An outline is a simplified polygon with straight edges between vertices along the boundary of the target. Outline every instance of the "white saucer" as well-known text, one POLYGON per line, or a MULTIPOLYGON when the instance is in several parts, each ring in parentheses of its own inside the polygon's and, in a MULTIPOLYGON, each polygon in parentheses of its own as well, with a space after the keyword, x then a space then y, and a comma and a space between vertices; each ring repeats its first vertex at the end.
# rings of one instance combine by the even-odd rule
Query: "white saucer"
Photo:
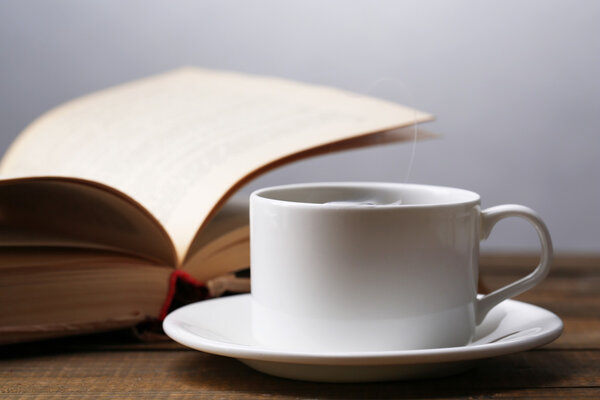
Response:
POLYGON ((191 348, 214 354, 236 358, 251 367, 264 373, 292 379, 334 382, 357 382, 408 379, 451 375, 468 369, 475 360, 513 353, 544 345, 559 337, 563 328, 562 322, 555 314, 536 306, 512 300, 506 300, 494 308, 476 330, 475 340, 470 345, 460 347, 403 351, 352 352, 334 353, 308 353, 291 350, 287 351, 276 350, 257 343, 252 334, 251 296, 245 294, 199 302, 181 308, 168 315, 163 324, 164 330, 172 339, 191 348))

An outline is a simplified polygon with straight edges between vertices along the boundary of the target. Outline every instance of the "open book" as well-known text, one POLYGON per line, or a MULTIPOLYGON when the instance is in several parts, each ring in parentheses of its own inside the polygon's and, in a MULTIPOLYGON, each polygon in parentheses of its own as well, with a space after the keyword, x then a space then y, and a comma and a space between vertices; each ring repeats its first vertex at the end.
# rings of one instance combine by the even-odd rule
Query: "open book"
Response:
POLYGON ((88 95, 64 104, 35 120, 16 140, 5 155, 0 166, 0 344, 132 326, 150 318, 160 318, 169 310, 179 278, 207 290, 206 296, 219 294, 218 284, 206 286, 249 266, 248 210, 245 202, 227 201, 238 188, 263 171, 294 160, 327 152, 413 138, 412 124, 431 120, 433 116, 396 104, 330 88, 296 83, 287 80, 192 68, 184 68, 88 95))

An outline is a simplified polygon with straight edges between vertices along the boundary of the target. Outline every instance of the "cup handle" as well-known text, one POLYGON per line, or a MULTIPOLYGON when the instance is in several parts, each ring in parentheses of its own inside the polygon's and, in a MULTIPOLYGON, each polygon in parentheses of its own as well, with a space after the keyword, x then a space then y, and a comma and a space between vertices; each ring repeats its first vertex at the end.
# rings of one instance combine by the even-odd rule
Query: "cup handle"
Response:
POLYGON ((553 256, 553 246, 549 232, 545 224, 535 211, 527 207, 519 205, 501 205, 486 209, 481 212, 481 221, 480 240, 487 239, 494 225, 501 219, 514 216, 523 218, 532 224, 537 231, 541 246, 541 253, 540 262, 533 272, 521 279, 499 289, 478 299, 476 305, 476 324, 480 324, 489 311, 495 306, 502 301, 522 293, 540 283, 547 275, 549 271, 553 256))

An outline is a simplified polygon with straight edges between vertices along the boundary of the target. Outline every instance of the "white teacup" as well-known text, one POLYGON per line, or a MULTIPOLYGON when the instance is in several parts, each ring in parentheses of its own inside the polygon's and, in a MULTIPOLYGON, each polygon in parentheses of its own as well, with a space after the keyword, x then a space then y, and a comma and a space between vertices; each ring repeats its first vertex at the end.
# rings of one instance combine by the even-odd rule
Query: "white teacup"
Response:
POLYGON ((252 193, 250 200, 252 310, 254 335, 258 341, 273 348, 309 352, 386 351, 460 346, 468 344, 473 338, 475 327, 497 303, 532 288, 548 274, 552 257, 552 242, 546 226, 533 210, 519 205, 503 205, 481 210, 479 194, 461 189, 422 185, 383 183, 319 183, 281 186, 263 189, 252 193), (479 241, 486 238, 497 221, 508 216, 523 217, 535 227, 541 242, 541 262, 531 274, 483 297, 477 299, 479 241))

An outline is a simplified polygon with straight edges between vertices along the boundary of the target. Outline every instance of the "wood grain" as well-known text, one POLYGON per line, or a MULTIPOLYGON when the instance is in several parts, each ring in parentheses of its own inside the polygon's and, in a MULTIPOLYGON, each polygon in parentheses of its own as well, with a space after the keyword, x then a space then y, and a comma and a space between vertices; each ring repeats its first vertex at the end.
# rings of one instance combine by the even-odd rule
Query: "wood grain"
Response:
MULTIPOLYGON (((28 344, 0 347, 0 398, 13 398, 162 398, 175 399, 198 398, 244 399, 287 398, 479 398, 600 399, 600 258, 570 256, 558 259, 550 275, 542 285, 518 298, 545 307, 560 315, 565 324, 565 332, 556 342, 539 349, 481 361, 471 370, 459 376, 433 380, 363 384, 319 384, 280 379, 256 372, 235 360, 192 351, 171 342, 140 343, 129 333, 124 331, 106 334, 28 344)), ((511 257, 495 255, 489 259, 483 258, 482 279, 491 287, 499 286, 525 274, 535 263, 535 259, 527 256, 511 257)))

